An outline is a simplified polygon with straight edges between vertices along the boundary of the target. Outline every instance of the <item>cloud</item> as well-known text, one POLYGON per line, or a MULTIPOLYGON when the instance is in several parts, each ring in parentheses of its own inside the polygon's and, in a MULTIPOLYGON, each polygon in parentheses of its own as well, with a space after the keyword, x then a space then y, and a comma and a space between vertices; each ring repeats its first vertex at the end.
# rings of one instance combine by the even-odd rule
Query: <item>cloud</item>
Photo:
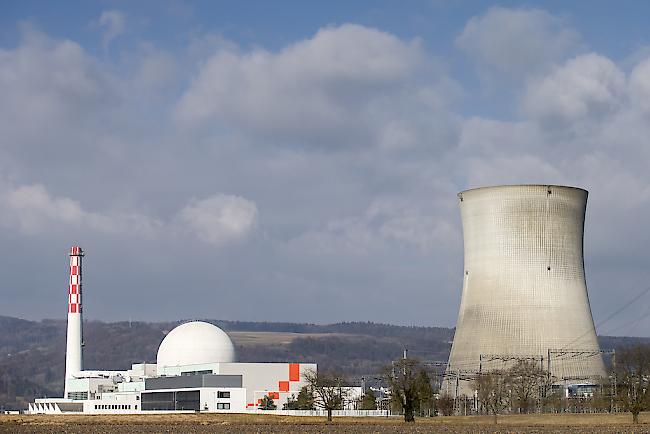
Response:
POLYGON ((511 78, 521 78, 545 68, 562 59, 577 48, 580 41, 580 35, 568 26, 563 20, 541 9, 514 9, 499 7, 492 7, 484 15, 472 17, 456 40, 456 45, 471 57, 483 72, 501 74, 511 78))
POLYGON ((626 90, 626 76, 611 60, 593 53, 586 55, 582 55, 568 61, 543 78, 529 82, 523 101, 523 109, 526 115, 543 123, 569 125, 588 120, 596 121, 620 108, 623 104, 626 90))
POLYGON ((116 213, 104 214, 84 210, 79 202, 69 198, 51 195, 43 185, 39 184, 26 185, 14 187, 10 184, 5 184, 0 192, 0 209, 3 215, 2 220, 6 226, 13 227, 28 235, 43 234, 61 228, 77 228, 84 231, 88 229, 105 233, 138 235, 148 237, 156 235, 162 226, 161 222, 136 213, 116 213))
POLYGON ((110 101, 112 90, 108 79, 88 56, 82 47, 77 43, 69 40, 55 41, 51 39, 29 26, 22 26, 22 42, 15 50, 0 50, 0 91, 3 96, 0 100, 0 123, 4 125, 4 134, 15 132, 13 139, 22 140, 40 132, 34 130, 33 125, 37 124, 42 128, 55 129, 58 123, 87 119, 87 113, 110 101))
POLYGON ((104 49, 107 49, 111 42, 117 37, 124 33, 126 29, 126 18, 123 12, 116 10, 107 10, 103 11, 99 19, 99 26, 105 29, 102 38, 102 42, 104 49))
MULTIPOLYGON (((494 99, 498 110, 486 106, 480 95, 486 84, 468 79, 451 59, 447 64, 423 47, 438 46, 360 25, 328 26, 278 48, 246 48, 218 36, 192 35, 186 47, 159 45, 154 41, 125 44, 119 56, 97 56, 78 41, 57 39, 26 27, 16 47, 0 49, 0 237, 11 254, 0 260, 0 274, 21 276, 7 285, 47 288, 61 276, 56 250, 75 238, 92 252, 88 265, 102 263, 93 272, 94 318, 116 319, 125 315, 124 307, 112 299, 129 297, 134 316, 155 320, 194 316, 326 322, 351 319, 454 325, 462 275, 462 240, 456 193, 470 187, 508 183, 562 183, 590 189, 585 250, 592 305, 596 313, 649 277, 644 252, 650 240, 644 224, 650 217, 648 90, 649 60, 642 56, 625 65, 596 53, 575 55, 576 43, 562 44, 566 23, 544 12, 494 9, 474 20, 477 29, 498 14, 514 17, 498 29, 511 35, 503 43, 526 46, 525 58, 541 36, 563 48, 517 64, 517 47, 501 47, 496 34, 484 34, 486 50, 472 52, 480 71, 506 81, 517 99, 494 99), (407 298, 422 301, 405 312, 394 308, 395 287, 407 298), (27 253, 39 261, 39 273, 15 273, 27 253), (527 35, 511 24, 531 17, 542 23, 527 35), (195 253, 179 274, 179 242, 195 253), (241 292, 263 302, 242 308, 241 292), (200 305, 184 303, 190 290, 195 299, 211 301, 200 305), (117 275, 131 285, 115 285, 117 275), (449 75, 463 77, 464 83, 454 82, 449 75), (147 302, 152 309, 134 311, 147 302), (246 192, 242 197, 223 192, 246 192)), ((19 291, 7 298, 7 309, 39 317, 56 315, 57 292, 42 290, 36 303, 19 291)))
POLYGON ((255 203, 238 196, 220 194, 201 200, 196 200, 181 210, 180 219, 196 236, 206 242, 219 246, 244 238, 250 234, 257 224, 258 211, 255 203))
POLYGON ((16 228, 25 235, 40 235, 61 229, 76 231, 124 235, 149 238, 177 237, 188 231, 196 235, 201 241, 219 247, 245 238, 257 225, 258 210, 254 203, 241 197, 219 194, 199 201, 194 200, 180 210, 178 220, 165 222, 136 212, 94 212, 84 209, 79 201, 66 197, 53 195, 41 184, 15 186, 5 182, 0 189, 0 211, 2 215, 0 222, 6 227, 16 228))
POLYGON ((650 56, 638 63, 631 72, 629 80, 629 93, 631 99, 635 105, 645 112, 650 112, 650 56))
POLYGON ((424 252, 447 245, 456 234, 456 228, 445 219, 435 216, 429 211, 409 203, 403 198, 381 198, 373 201, 362 215, 331 220, 322 227, 309 231, 290 241, 293 249, 310 250, 315 253, 331 255, 372 255, 393 245, 417 249, 424 252))
POLYGON ((381 141, 382 125, 392 120, 387 132, 387 146, 408 144, 415 140, 410 135, 419 128, 408 120, 408 114, 400 114, 400 109, 434 111, 444 104, 445 93, 435 85, 447 89, 452 87, 440 73, 436 74, 417 40, 406 42, 388 33, 354 24, 322 28, 311 38, 294 43, 275 53, 260 49, 244 52, 223 48, 207 59, 176 108, 176 119, 183 126, 222 125, 259 135, 270 141, 297 141, 302 144, 328 143, 330 147, 340 143, 361 145, 381 141), (432 72, 427 85, 412 85, 424 72, 432 72))

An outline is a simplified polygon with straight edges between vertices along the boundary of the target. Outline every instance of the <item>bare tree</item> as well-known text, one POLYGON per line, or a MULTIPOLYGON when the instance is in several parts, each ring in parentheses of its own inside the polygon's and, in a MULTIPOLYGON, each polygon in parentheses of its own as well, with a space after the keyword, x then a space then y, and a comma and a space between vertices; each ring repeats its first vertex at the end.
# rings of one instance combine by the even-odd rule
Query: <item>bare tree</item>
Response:
POLYGON ((650 407, 650 346, 639 345, 631 348, 627 348, 617 352, 617 362, 618 398, 623 408, 632 413, 633 419, 633 423, 638 423, 638 417, 640 412, 646 410, 650 407))
POLYGON ((478 395, 479 401, 488 413, 494 415, 494 423, 497 424, 497 415, 507 408, 510 392, 509 376, 507 371, 501 371, 495 370, 493 371, 478 374, 474 382, 478 395))
POLYGON ((314 406, 323 409, 327 411, 327 421, 332 422, 332 411, 338 409, 342 409, 344 401, 348 397, 350 389, 345 386, 345 380, 341 375, 334 373, 322 373, 311 370, 309 370, 302 375, 307 384, 308 388, 312 390, 314 397, 314 406))
POLYGON ((421 388, 418 379, 418 375, 421 370, 421 366, 418 360, 407 358, 396 360, 391 367, 387 368, 385 376, 390 387, 392 400, 400 407, 403 412, 405 422, 415 422, 414 413, 419 397, 419 393, 421 388))
POLYGON ((447 394, 444 394, 439 396, 435 402, 436 408, 443 416, 451 416, 454 412, 455 402, 454 398, 447 394))
POLYGON ((513 412, 516 407, 520 413, 528 413, 536 401, 542 398, 543 392, 546 386, 547 371, 543 370, 536 361, 528 360, 520 360, 508 370, 508 377, 510 384, 513 412))

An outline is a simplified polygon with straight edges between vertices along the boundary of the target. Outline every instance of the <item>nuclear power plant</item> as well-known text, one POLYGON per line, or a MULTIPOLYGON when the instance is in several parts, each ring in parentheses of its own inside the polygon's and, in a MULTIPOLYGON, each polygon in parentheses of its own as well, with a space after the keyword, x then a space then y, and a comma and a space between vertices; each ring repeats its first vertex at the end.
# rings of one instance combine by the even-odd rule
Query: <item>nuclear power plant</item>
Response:
POLYGON ((606 376, 588 299, 583 260, 583 233, 588 192, 579 188, 550 185, 512 185, 472 189, 458 193, 464 240, 464 262, 462 295, 458 319, 444 384, 447 393, 453 396, 474 394, 472 374, 503 368, 515 360, 532 360, 548 371, 555 381, 584 381, 606 376))
MULTIPOLYGON (((556 386, 595 385, 606 375, 589 304, 583 259, 583 239, 588 191, 579 188, 551 185, 511 185, 471 189, 458 194, 464 241, 464 261, 462 293, 457 325, 441 391, 455 397, 474 395, 476 374, 505 369, 520 360, 532 361, 546 372, 556 386)), ((133 364, 130 370, 85 370, 83 366, 82 293, 82 263, 85 253, 80 247, 74 246, 69 250, 70 268, 64 398, 38 398, 29 407, 29 413, 126 413, 192 411, 221 412, 246 412, 258 410, 266 397, 273 399, 279 409, 306 384, 303 375, 308 371, 317 371, 317 365, 312 363, 237 363, 235 347, 227 333, 212 324, 196 321, 184 323, 167 333, 159 347, 155 363, 133 364)), ((361 388, 350 388, 350 401, 361 397, 361 388)))
MULTIPOLYGON (((317 372, 317 365, 312 363, 238 363, 234 346, 229 336, 214 324, 198 321, 185 322, 167 333, 159 347, 155 363, 133 364, 129 370, 83 370, 82 295, 82 261, 85 253, 78 245, 70 248, 70 275, 68 287, 68 314, 64 398, 39 398, 29 405, 28 414, 88 413, 94 414, 111 413, 142 413, 192 411, 215 412, 249 412, 259 410, 265 397, 271 398, 279 409, 306 384, 303 375, 308 371, 317 372)), ((358 397, 360 388, 351 388, 350 397, 358 397)))

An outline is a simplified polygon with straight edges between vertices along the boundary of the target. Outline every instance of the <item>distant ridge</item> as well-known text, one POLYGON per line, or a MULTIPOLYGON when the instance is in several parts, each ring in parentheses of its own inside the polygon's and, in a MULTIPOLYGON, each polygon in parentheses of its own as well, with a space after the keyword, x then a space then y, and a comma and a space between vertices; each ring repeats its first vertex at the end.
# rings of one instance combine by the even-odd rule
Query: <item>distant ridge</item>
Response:
MULTIPOLYGON (((240 361, 277 361, 316 362, 323 370, 338 370, 354 380, 362 376, 375 376, 394 359, 401 357, 406 347, 410 356, 426 360, 447 361, 454 329, 441 327, 403 326, 369 322, 346 322, 322 325, 301 323, 206 320, 232 333, 240 361)), ((0 404, 0 408, 23 408, 35 397, 62 395, 65 357, 65 319, 33 321, 0 315, 0 404)), ((85 341, 85 368, 90 369, 127 369, 132 363, 155 362, 157 349, 166 332, 184 321, 162 322, 121 321, 116 322, 86 321, 84 325, 85 341)), ((650 338, 619 337, 603 336, 599 338, 601 348, 614 348, 641 343, 650 343, 650 338)))

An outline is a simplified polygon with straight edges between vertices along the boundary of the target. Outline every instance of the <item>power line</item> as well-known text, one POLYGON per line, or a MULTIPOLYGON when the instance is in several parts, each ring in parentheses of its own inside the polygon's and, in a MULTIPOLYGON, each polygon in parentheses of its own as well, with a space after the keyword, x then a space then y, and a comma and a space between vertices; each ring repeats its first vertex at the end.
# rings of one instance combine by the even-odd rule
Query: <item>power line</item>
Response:
POLYGON ((650 315, 650 306, 649 306, 644 313, 640 316, 632 320, 607 331, 606 333, 609 334, 626 327, 626 326, 633 325, 633 327, 636 327, 640 321, 649 315, 650 315))
MULTIPOLYGON (((596 325, 595 328, 598 328, 631 305, 647 293, 650 292, 650 287, 647 288, 629 301, 621 307, 607 317, 596 325)), ((591 328, 584 333, 569 343, 562 347, 562 349, 566 348, 578 341, 582 339, 587 334, 591 333, 591 328)))

